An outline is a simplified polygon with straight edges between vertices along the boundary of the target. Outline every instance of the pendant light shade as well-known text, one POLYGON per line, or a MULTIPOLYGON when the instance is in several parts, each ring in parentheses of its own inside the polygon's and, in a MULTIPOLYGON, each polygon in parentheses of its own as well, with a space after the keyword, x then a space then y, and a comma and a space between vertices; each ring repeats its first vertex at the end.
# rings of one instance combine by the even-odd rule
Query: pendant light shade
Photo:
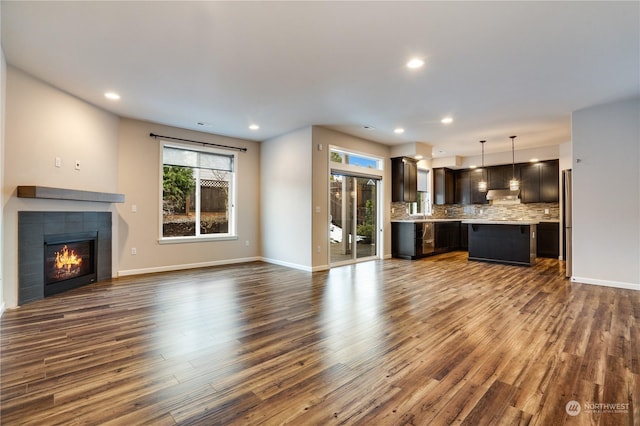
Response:
POLYGON ((520 187, 520 182, 516 179, 515 174, 515 166, 514 145, 514 139, 518 136, 510 136, 511 140, 512 148, 512 178, 509 183, 509 189, 512 191, 518 191, 520 187))
POLYGON ((482 148, 482 167, 481 171, 482 173, 482 177, 480 181, 478 183, 478 191, 483 193, 488 191, 487 190, 487 182, 485 177, 484 160, 484 145, 486 141, 482 140, 483 141, 480 141, 482 148))

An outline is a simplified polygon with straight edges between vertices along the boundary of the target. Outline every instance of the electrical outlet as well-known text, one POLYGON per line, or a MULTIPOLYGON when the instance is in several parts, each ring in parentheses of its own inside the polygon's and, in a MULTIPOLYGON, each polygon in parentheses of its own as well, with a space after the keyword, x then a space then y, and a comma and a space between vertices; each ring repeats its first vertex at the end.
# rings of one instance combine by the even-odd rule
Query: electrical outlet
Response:
POLYGON ((55 167, 59 168, 62 167, 62 162, 61 157, 55 157, 55 167))
POLYGON ((547 216, 550 212, 551 211, 547 208, 546 209, 545 207, 544 212, 547 216))
POLYGON ((134 247, 131 248, 131 253, 132 255, 136 255, 137 253, 137 249, 134 247))
POLYGON ((137 211, 137 206, 136 204, 132 204, 131 207, 131 212, 136 213, 137 211))
POLYGON ((245 242, 245 246, 249 247, 250 243, 249 240, 246 240, 245 242))

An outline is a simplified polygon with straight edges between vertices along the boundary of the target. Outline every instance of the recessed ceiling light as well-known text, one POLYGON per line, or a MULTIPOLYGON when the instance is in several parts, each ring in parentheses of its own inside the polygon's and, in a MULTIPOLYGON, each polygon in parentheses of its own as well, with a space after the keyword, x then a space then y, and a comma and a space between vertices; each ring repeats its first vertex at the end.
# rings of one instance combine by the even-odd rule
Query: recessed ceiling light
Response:
POLYGON ((416 69, 422 67, 424 64, 424 60, 423 60, 419 58, 414 58, 410 60, 406 63, 407 68, 416 69))
POLYGON ((399 134, 401 134, 405 132, 406 131, 402 128, 396 128, 395 130, 394 128, 394 133, 399 134))
POLYGON ((477 167, 477 165, 470 165, 469 168, 472 169, 476 169, 477 167))
POLYGON ((539 162, 539 159, 537 158, 533 158, 529 160, 531 163, 535 163, 539 162))
POLYGON ((254 130, 258 130, 260 127, 256 124, 251 124, 249 127, 249 129, 254 130))
POLYGON ((362 127, 366 130, 371 130, 369 131, 375 130, 375 127, 371 126, 368 126, 366 125, 362 127))
POLYGON ((441 120, 441 123, 445 124, 449 124, 453 122, 453 118, 451 117, 446 117, 441 120))
POLYGON ((103 95, 107 98, 111 100, 119 100, 121 96, 114 92, 107 92, 103 95))

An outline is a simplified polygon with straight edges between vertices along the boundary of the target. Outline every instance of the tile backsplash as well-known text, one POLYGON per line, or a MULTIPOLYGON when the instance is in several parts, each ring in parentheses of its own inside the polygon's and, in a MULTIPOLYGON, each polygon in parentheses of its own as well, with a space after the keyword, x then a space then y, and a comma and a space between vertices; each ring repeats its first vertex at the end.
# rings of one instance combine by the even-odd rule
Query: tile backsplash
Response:
MULTIPOLYGON (((560 217, 560 212, 559 203, 520 203, 522 204, 504 205, 434 205, 432 211, 430 218, 437 219, 475 219, 498 220, 517 220, 521 219, 545 221, 557 221, 560 217)), ((412 217, 407 213, 409 204, 400 202, 391 203, 391 220, 396 220, 409 219, 412 217)))

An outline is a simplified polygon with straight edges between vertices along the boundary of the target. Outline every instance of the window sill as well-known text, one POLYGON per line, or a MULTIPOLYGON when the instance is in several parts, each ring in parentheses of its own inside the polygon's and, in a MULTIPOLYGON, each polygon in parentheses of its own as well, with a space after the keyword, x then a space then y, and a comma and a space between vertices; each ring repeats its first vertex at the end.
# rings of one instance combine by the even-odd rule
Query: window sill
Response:
POLYGON ((193 243, 209 242, 222 241, 227 241, 238 240, 238 237, 233 235, 224 235, 222 236, 217 236, 195 237, 182 237, 160 238, 158 241, 159 244, 170 244, 193 243))

